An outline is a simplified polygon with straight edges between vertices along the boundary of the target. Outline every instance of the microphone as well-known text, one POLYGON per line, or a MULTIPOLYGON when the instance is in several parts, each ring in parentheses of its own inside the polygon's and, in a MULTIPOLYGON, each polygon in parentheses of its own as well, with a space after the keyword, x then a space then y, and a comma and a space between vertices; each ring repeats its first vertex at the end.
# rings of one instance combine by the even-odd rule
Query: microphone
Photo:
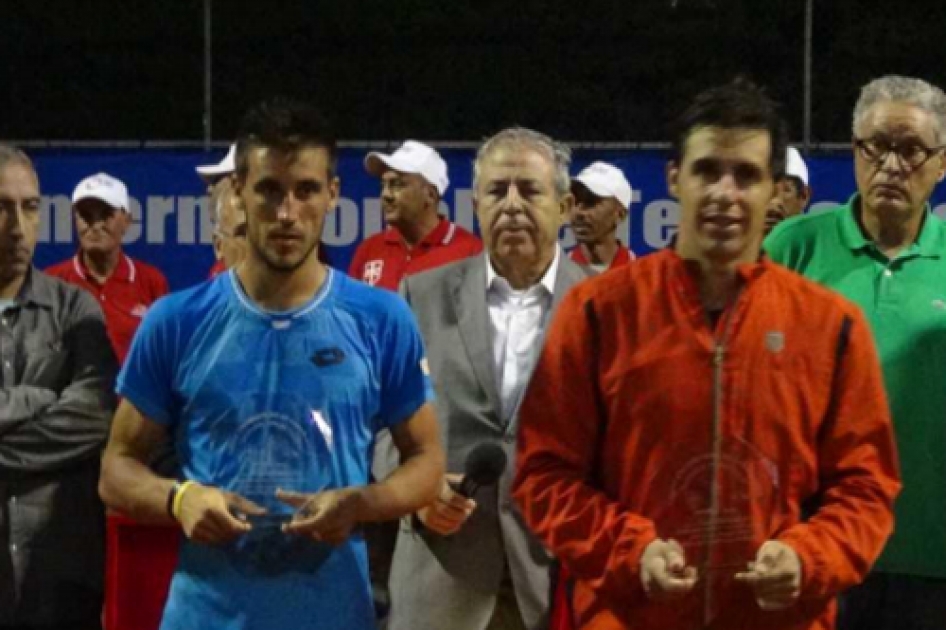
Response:
POLYGON ((495 485, 507 466, 507 458, 504 451, 499 445, 490 442, 480 444, 472 449, 466 459, 464 467, 464 476, 460 484, 451 484, 454 491, 470 499, 481 487, 495 485))

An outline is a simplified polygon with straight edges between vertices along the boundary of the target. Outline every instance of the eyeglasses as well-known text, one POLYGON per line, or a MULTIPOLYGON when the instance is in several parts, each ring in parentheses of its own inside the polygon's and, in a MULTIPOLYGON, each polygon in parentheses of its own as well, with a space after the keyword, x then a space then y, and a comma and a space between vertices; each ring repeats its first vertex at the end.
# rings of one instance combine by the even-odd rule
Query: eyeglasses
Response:
POLYGON ((912 171, 920 168, 929 160, 942 150, 946 149, 946 145, 928 148, 916 142, 894 143, 882 138, 873 138, 863 139, 855 138, 854 143, 863 159, 878 165, 884 164, 891 152, 895 154, 901 166, 906 170, 912 171))

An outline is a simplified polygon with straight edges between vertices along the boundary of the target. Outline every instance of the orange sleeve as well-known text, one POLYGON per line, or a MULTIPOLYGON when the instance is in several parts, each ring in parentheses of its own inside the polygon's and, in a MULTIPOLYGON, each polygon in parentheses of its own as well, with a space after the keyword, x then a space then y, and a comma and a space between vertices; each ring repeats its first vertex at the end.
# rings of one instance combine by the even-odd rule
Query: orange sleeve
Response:
POLYGON ((527 524, 572 574, 593 588, 623 602, 644 597, 639 575, 639 561, 644 548, 657 537, 652 521, 628 511, 595 486, 590 480, 602 477, 596 466, 607 466, 607 462, 595 463, 608 421, 605 408, 598 400, 597 376, 600 370, 594 350, 597 332, 593 302, 583 299, 580 286, 565 297, 551 325, 544 348, 520 410, 514 495, 527 524))
POLYGON ((853 309, 848 315, 841 333, 842 340, 848 330, 846 345, 840 340, 831 403, 820 433, 818 446, 820 489, 819 507, 811 518, 786 530, 777 538, 794 548, 801 559, 804 573, 802 596, 816 598, 830 597, 862 581, 879 555, 893 528, 893 502, 900 489, 898 462, 893 430, 878 357, 868 325, 859 310, 853 309))

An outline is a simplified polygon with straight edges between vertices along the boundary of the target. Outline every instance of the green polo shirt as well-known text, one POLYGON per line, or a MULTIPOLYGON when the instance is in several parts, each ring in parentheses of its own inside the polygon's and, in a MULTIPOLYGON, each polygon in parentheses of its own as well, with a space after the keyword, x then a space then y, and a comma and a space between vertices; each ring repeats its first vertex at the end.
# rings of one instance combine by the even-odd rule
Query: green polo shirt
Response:
POLYGON ((897 500, 895 530, 875 568, 880 571, 946 579, 946 224, 928 210, 917 241, 890 260, 863 233, 853 212, 860 200, 855 194, 846 204, 827 212, 796 217, 779 224, 763 244, 772 259, 838 292, 859 305, 870 322, 879 351, 897 439, 904 488, 897 500))

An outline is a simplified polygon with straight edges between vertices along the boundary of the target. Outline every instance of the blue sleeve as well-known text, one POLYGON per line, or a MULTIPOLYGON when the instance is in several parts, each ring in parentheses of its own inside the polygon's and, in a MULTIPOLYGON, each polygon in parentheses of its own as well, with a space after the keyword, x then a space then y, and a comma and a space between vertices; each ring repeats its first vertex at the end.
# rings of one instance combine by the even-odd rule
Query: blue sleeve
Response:
POLYGON ((173 391, 174 375, 178 357, 178 345, 181 336, 178 329, 182 320, 174 316, 173 299, 165 298, 160 300, 150 309, 136 332, 128 355, 117 380, 117 392, 135 406, 146 418, 163 425, 168 426, 172 424, 176 416, 173 391))
POLYGON ((389 428, 408 419, 422 406, 434 398, 423 341, 413 314, 402 297, 391 293, 391 299, 384 312, 383 327, 380 331, 381 393, 380 418, 382 427, 389 428))

